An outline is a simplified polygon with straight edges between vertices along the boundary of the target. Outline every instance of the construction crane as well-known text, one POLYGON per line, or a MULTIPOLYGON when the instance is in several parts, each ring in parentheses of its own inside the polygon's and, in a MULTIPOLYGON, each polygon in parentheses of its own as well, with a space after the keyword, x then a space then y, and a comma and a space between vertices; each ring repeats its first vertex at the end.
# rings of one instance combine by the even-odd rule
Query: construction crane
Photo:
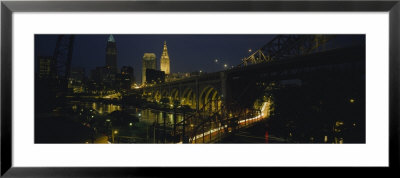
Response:
POLYGON ((75 36, 73 35, 59 35, 57 40, 56 45, 53 56, 54 63, 52 71, 52 75, 56 77, 59 81, 59 88, 63 90, 66 90, 68 85, 68 81, 70 74, 71 67, 71 63, 73 51, 74 40, 75 36))

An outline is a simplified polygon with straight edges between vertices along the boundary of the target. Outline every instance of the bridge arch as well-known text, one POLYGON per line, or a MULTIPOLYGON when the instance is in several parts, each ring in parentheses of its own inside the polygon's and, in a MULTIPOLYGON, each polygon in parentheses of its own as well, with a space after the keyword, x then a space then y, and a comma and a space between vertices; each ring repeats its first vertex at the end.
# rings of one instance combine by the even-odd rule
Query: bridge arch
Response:
POLYGON ((219 92, 215 87, 211 86, 206 86, 201 90, 199 100, 200 107, 199 108, 209 112, 217 111, 221 105, 221 98, 219 92))
POLYGON ((180 92, 178 88, 173 88, 170 93, 170 100, 171 102, 176 100, 180 101, 180 92))
POLYGON ((161 98, 159 99, 166 98, 170 98, 169 95, 169 93, 167 89, 162 89, 161 92, 161 98))
POLYGON ((212 100, 211 106, 212 112, 217 112, 221 107, 221 105, 222 103, 220 94, 218 92, 214 92, 214 93, 211 97, 211 102, 212 100))
POLYGON ((161 100, 162 96, 160 90, 156 90, 154 93, 154 99, 159 102, 161 100))
POLYGON ((193 92, 194 90, 190 87, 186 87, 188 88, 185 88, 182 94, 181 103, 183 105, 188 105, 192 108, 196 108, 196 96, 194 92, 193 92))

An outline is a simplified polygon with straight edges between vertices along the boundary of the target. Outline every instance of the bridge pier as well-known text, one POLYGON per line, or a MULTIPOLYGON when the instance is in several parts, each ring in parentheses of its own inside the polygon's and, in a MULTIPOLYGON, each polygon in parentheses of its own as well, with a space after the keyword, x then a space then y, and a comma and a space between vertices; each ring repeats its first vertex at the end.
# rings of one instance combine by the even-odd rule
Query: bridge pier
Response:
POLYGON ((196 79, 195 82, 195 93, 196 97, 195 98, 196 102, 195 100, 196 104, 196 109, 197 111, 201 108, 199 108, 200 100, 199 95, 200 97, 199 84, 198 79, 196 79))
POLYGON ((226 104, 227 96, 228 96, 227 93, 227 73, 223 72, 220 72, 221 88, 221 106, 226 104))

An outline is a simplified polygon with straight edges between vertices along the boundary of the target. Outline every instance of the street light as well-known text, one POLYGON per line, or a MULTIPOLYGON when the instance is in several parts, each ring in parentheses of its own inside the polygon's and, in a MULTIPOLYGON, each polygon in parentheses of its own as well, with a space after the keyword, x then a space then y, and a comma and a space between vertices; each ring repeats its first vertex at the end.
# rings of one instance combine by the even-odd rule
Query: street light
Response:
POLYGON ((252 51, 252 49, 249 49, 248 52, 251 53, 252 51))
POLYGON ((215 59, 215 62, 218 63, 218 59, 215 59))
POLYGON ((224 66, 226 69, 228 65, 226 64, 224 64, 224 66))
POLYGON ((111 134, 112 139, 112 143, 115 143, 115 135, 119 134, 118 133, 118 130, 113 130, 112 128, 112 136, 111 134))

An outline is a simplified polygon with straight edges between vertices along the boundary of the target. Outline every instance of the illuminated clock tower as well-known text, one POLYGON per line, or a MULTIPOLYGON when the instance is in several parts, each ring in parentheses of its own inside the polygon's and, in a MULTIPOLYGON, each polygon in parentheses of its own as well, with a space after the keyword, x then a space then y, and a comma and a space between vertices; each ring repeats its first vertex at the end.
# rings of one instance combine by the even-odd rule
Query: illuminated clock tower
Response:
POLYGON ((166 75, 170 74, 170 59, 168 53, 166 41, 164 41, 164 45, 162 54, 160 60, 160 70, 165 72, 166 75))

